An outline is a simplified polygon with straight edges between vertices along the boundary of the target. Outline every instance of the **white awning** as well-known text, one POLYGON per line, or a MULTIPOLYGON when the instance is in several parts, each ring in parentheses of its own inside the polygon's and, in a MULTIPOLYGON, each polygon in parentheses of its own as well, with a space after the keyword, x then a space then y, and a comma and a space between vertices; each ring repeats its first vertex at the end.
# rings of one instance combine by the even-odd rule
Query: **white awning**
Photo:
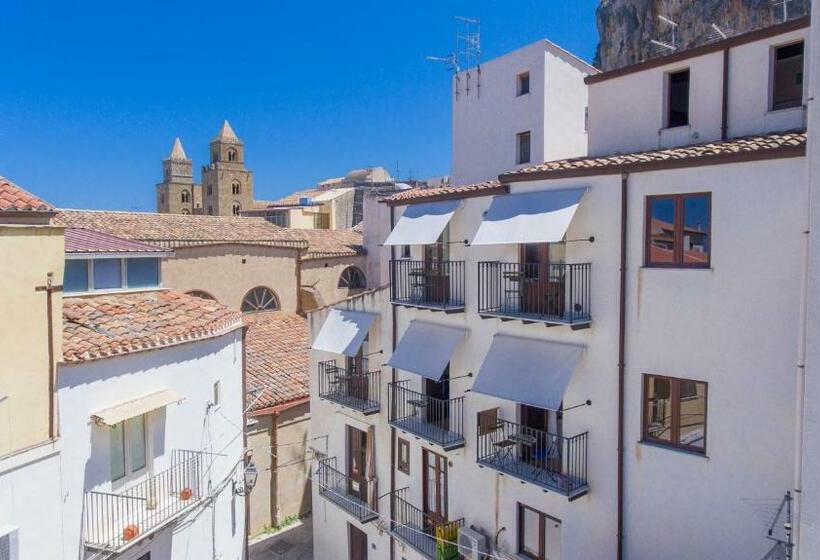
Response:
POLYGON ((471 244, 476 245, 545 243, 562 241, 583 195, 589 189, 577 188, 512 194, 495 196, 471 244))
POLYGON ((496 334, 472 388, 473 391, 511 401, 551 410, 559 410, 571 377, 586 348, 582 346, 496 334))
POLYGON ((429 379, 436 381, 440 380, 449 362, 456 347, 464 338, 467 331, 462 328, 442 325, 413 320, 405 332, 387 365, 402 370, 417 374, 429 379))
POLYGON ((174 391, 168 389, 164 389, 99 411, 92 414, 92 418, 98 423, 113 427, 121 422, 184 400, 184 396, 174 391))
POLYGON ((372 323, 376 316, 373 314, 332 308, 312 345, 313 349, 354 357, 359 351, 372 323))
POLYGON ((427 245, 436 243, 452 217, 460 203, 459 199, 432 203, 416 204, 408 206, 403 214, 384 243, 385 246, 398 245, 427 245))

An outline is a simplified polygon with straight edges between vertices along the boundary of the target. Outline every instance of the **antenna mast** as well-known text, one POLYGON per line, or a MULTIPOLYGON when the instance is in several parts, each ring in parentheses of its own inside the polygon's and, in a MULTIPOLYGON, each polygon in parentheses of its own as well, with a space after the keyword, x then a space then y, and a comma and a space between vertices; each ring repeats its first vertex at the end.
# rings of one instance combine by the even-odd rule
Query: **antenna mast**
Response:
POLYGON ((650 43, 656 46, 674 53, 678 50, 677 39, 677 32, 678 24, 665 16, 657 15, 658 19, 661 23, 665 24, 671 28, 671 42, 665 42, 658 40, 650 40, 650 43))
POLYGON ((444 63, 446 67, 455 77, 455 96, 458 101, 461 91, 462 67, 467 69, 465 73, 466 87, 465 93, 469 96, 472 67, 475 67, 477 95, 480 95, 481 53, 480 28, 480 19, 455 16, 456 26, 454 52, 443 56, 427 56, 425 60, 444 63))
POLYGON ((782 12, 782 22, 785 22, 789 20, 789 5, 794 0, 771 0, 771 5, 773 13, 773 19, 777 20, 777 16, 778 6, 782 7, 781 14, 782 12))

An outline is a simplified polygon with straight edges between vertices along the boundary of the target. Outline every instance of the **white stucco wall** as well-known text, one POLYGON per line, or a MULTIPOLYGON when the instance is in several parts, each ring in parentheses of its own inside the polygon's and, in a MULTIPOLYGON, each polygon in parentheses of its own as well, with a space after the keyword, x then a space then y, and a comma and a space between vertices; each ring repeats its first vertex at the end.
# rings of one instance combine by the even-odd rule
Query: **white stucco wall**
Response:
MULTIPOLYGON (((232 486, 222 482, 242 474, 238 463, 242 457, 242 351, 241 330, 236 330, 219 337, 155 350, 75 365, 61 365, 58 374, 59 421, 63 447, 64 527, 63 558, 77 558, 81 541, 83 495, 86 490, 117 491, 124 488, 121 482, 110 483, 110 449, 108 428, 98 426, 90 419, 93 412, 163 389, 170 389, 185 396, 184 401, 150 413, 146 424, 149 457, 154 456, 152 472, 157 473, 169 467, 173 449, 205 451, 203 472, 216 496, 212 506, 196 508, 186 516, 186 523, 173 525, 161 531, 156 538, 143 541, 123 555, 124 560, 138 557, 148 551, 158 558, 181 559, 213 557, 213 552, 225 560, 242 559, 244 538, 244 499, 232 494, 232 486), (218 380, 221 385, 221 404, 215 407, 207 405, 213 400, 213 385, 218 380)), ((139 480, 126 482, 126 487, 139 480)))
MULTIPOLYGON (((589 154, 595 156, 670 147, 719 140, 721 136, 722 108, 723 52, 718 51, 617 77, 589 85, 589 154), (690 125, 670 129, 664 127, 666 74, 688 68, 690 72, 690 125)), ((802 29, 734 47, 730 50, 728 124, 728 137, 734 137, 797 129, 805 127, 803 107, 770 112, 771 51, 775 47, 807 38, 808 29, 802 29)), ((807 41, 806 52, 811 48, 807 41)))

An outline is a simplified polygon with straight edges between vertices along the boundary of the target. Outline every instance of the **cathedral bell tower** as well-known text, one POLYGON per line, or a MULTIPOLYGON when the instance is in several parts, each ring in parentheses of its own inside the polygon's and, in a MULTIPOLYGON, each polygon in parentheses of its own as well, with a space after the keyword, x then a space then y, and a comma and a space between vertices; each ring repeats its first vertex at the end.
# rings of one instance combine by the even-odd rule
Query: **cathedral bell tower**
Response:
POLYGON ((220 131, 210 144, 210 164, 202 168, 202 185, 203 213, 226 216, 239 215, 242 211, 251 209, 254 200, 253 193, 252 172, 246 169, 244 162, 244 146, 231 127, 228 121, 224 121, 220 131))
POLYGON ((163 181, 156 186, 157 206, 157 212, 164 213, 189 214, 194 213, 195 203, 195 188, 192 171, 192 161, 186 157, 180 138, 176 138, 169 156, 163 162, 163 181))

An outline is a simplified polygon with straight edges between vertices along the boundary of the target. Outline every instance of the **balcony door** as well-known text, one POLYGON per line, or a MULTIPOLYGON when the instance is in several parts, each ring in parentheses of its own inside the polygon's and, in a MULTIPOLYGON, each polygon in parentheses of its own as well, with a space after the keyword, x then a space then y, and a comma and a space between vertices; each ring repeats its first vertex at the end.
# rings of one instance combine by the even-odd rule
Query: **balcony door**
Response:
POLYGON ((522 312, 543 315, 563 316, 564 306, 564 288, 562 274, 554 274, 550 265, 551 253, 551 246, 547 243, 520 245, 521 287, 520 295, 522 312))
POLYGON ((424 246, 424 270, 426 275, 425 290, 426 301, 436 303, 442 303, 446 302, 449 296, 449 269, 446 263, 449 258, 449 228, 446 228, 435 244, 424 246))
POLYGON ((520 449, 521 459, 540 469, 546 469, 552 472, 561 472, 563 447, 562 434, 562 413, 549 411, 544 409, 521 404, 520 409, 520 420, 522 427, 522 433, 528 437, 527 443, 522 444, 520 449))
POLYGON ((347 491, 349 495, 356 497, 365 502, 368 500, 367 491, 367 432, 355 428, 351 426, 347 426, 347 464, 348 486, 347 491))
POLYGON ((447 518, 447 493, 448 489, 447 472, 447 458, 425 449, 423 453, 423 510, 427 526, 425 530, 432 530, 434 526, 445 522, 447 518))
POLYGON ((427 396, 437 400, 429 401, 426 411, 427 422, 442 429, 448 430, 450 425, 450 398, 449 363, 439 382, 428 379, 424 379, 424 391, 427 396))
POLYGON ((367 354, 368 341, 367 336, 355 357, 346 357, 346 375, 347 373, 346 385, 347 389, 346 394, 355 398, 363 400, 368 400, 368 387, 365 355, 367 354))
POLYGON ((350 560, 367 560, 368 556, 367 534, 348 522, 349 557, 350 560))

